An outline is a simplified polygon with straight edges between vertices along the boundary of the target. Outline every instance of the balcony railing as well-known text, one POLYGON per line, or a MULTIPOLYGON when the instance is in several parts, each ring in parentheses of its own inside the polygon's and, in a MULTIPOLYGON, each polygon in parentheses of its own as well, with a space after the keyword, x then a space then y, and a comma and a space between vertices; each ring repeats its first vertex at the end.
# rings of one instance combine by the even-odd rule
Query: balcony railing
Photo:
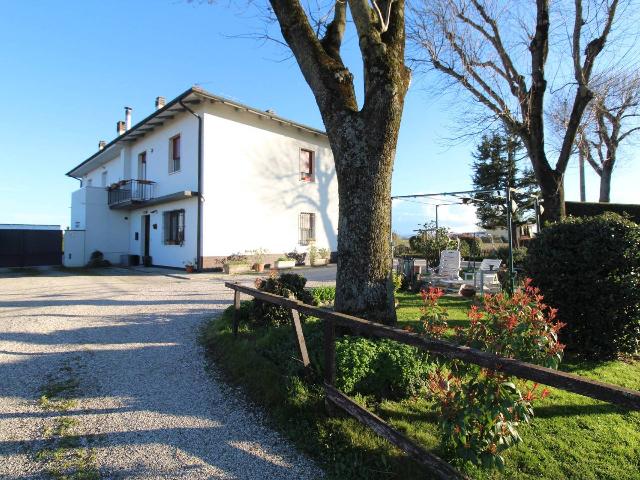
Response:
POLYGON ((146 201, 154 198, 155 182, 147 180, 141 180, 131 179, 129 180, 123 180, 115 184, 108 188, 108 205, 113 207, 121 205, 129 205, 133 203, 146 201))

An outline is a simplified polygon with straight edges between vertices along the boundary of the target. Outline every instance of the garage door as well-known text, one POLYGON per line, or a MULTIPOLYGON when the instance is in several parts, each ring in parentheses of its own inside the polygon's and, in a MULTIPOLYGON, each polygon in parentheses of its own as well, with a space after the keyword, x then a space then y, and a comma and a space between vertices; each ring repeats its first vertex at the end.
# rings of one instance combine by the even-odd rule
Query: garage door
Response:
POLYGON ((44 230, 0 229, 0 267, 15 267, 60 265, 62 260, 62 232, 59 230, 44 230))

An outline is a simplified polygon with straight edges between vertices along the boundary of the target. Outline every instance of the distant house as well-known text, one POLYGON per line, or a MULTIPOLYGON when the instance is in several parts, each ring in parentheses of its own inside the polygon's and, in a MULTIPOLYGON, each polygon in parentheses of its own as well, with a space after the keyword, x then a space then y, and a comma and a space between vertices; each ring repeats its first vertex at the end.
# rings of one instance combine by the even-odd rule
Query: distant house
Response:
POLYGON ((72 193, 71 227, 65 234, 65 264, 69 266, 85 265, 92 251, 99 249, 109 261, 116 263, 134 256, 147 257, 153 265, 179 267, 195 259, 202 268, 218 267, 226 256, 259 248, 268 249, 268 262, 291 250, 305 251, 312 240, 320 248, 337 249, 338 198, 334 162, 328 139, 324 132, 280 117, 269 111, 258 110, 193 87, 166 104, 161 96, 156 98, 156 111, 136 125, 131 126, 131 109, 125 109, 125 121, 118 122, 118 137, 108 143, 100 142, 98 151, 68 172, 68 176, 81 180, 80 189, 72 193))

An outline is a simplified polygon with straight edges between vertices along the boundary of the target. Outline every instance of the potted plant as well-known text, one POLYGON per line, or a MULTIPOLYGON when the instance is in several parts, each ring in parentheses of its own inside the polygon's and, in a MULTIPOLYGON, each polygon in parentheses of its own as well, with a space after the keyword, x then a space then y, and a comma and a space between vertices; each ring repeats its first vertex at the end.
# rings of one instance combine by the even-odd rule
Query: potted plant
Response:
POLYGON ((295 260, 287 257, 280 257, 276 260, 275 265, 276 269, 286 269, 293 268, 295 265, 295 260))
POLYGON ((314 241, 310 241, 309 244, 308 252, 310 264, 312 265, 316 265, 316 261, 318 257, 318 250, 316 246, 314 241))
POLYGON ((321 249, 317 249, 316 257, 311 259, 313 267, 314 266, 324 266, 328 264, 329 256, 330 254, 328 249, 326 248, 319 248, 321 249))
POLYGON ((183 262, 185 266, 185 269, 187 273, 191 273, 195 272, 197 263, 197 260, 194 258, 193 260, 189 260, 185 262, 183 262))
POLYGON ((253 257, 253 264, 252 268, 257 272, 264 272, 264 260, 267 250, 263 248, 259 248, 254 250, 250 251, 253 257))
POLYGON ((248 259, 246 256, 239 254, 233 254, 223 259, 223 268, 225 273, 230 274, 235 274, 245 272, 250 270, 250 264, 248 259))

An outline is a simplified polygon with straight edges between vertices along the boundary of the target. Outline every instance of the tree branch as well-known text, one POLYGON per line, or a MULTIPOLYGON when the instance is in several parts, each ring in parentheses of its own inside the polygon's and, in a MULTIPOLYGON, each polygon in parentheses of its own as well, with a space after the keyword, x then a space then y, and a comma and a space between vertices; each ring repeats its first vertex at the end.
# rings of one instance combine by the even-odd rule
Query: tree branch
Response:
MULTIPOLYGON (((331 108, 358 111, 352 75, 344 65, 339 56, 337 58, 327 52, 310 25, 308 18, 299 0, 269 0, 278 19, 283 36, 293 53, 307 82, 310 86, 315 96, 321 112, 326 112, 331 108)), ((336 35, 332 33, 332 42, 335 47, 336 35)), ((335 12, 339 15, 338 8, 335 12)))
POLYGON ((329 56, 342 63, 342 59, 340 54, 340 50, 346 26, 346 0, 336 0, 334 7, 334 18, 327 26, 325 34, 321 41, 322 46, 329 56))

